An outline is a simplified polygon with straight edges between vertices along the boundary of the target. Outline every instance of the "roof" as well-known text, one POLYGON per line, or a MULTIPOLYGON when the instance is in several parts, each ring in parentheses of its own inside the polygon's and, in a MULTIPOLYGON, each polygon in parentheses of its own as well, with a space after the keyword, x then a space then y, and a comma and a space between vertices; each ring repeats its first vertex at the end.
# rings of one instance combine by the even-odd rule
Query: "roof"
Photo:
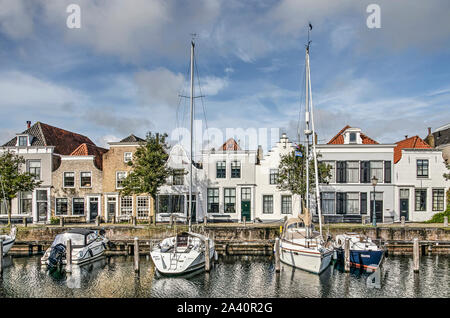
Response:
POLYGON ((89 229, 81 228, 72 228, 74 229, 70 229, 65 233, 73 233, 78 234, 85 235, 85 236, 91 233, 95 233, 95 231, 89 229))
POLYGON ((109 150, 90 144, 84 143, 80 145, 69 155, 72 156, 86 156, 91 155, 95 156, 94 160, 95 166, 101 170, 102 170, 102 155, 109 150))
POLYGON ((450 124, 438 128, 435 132, 433 132, 435 146, 450 144, 450 124))
POLYGON ((237 142, 232 138, 229 139, 219 148, 223 151, 237 151, 241 150, 241 149, 237 142))
POLYGON ((145 139, 140 138, 136 136, 133 134, 132 134, 127 137, 121 140, 120 142, 145 142, 145 139))
MULTIPOLYGON (((20 134, 29 134, 34 137, 31 142, 31 146, 55 146, 54 152, 63 155, 69 155, 81 144, 85 143, 95 145, 88 137, 43 123, 37 122, 32 126, 20 134)), ((15 137, 3 145, 3 147, 12 147, 16 146, 17 137, 15 137)))
MULTIPOLYGON (((344 144, 344 139, 343 134, 347 129, 352 128, 351 126, 347 125, 341 130, 341 131, 330 140, 327 144, 344 144)), ((362 140, 362 144, 379 144, 378 142, 370 138, 361 132, 360 135, 360 136, 362 140)))
POLYGON ((394 149, 394 163, 396 163, 401 160, 402 154, 402 149, 424 149, 433 148, 429 145, 423 140, 418 136, 412 136, 414 137, 407 138, 398 142, 396 142, 397 146, 394 149))

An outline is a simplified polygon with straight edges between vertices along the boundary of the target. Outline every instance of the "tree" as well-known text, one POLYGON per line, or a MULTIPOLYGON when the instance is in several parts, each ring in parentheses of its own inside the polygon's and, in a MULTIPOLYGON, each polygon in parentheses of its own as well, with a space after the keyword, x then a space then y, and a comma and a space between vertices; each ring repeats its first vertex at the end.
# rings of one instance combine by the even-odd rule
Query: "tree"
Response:
MULTIPOLYGON (((289 191, 293 194, 301 195, 303 202, 306 195, 306 161, 307 163, 305 147, 302 145, 298 145, 297 151, 302 153, 302 156, 296 156, 294 151, 288 154, 281 156, 278 172, 277 185, 278 189, 285 191, 289 191)), ((331 171, 331 166, 319 161, 318 162, 318 167, 319 183, 327 183, 331 176, 330 169, 331 171)), ((314 192, 315 184, 314 161, 310 159, 309 164, 309 187, 311 192, 314 192)), ((317 157, 318 158, 322 157, 318 152, 317 157)))
POLYGON ((167 166, 169 145, 166 142, 167 134, 154 134, 149 132, 146 138, 146 142, 138 147, 133 157, 133 160, 128 162, 128 165, 132 166, 133 170, 131 171, 123 182, 123 188, 120 192, 124 195, 139 194, 146 193, 150 195, 155 203, 156 201, 156 197, 160 187, 165 184, 167 179, 172 173, 172 169, 167 166))
POLYGON ((21 166, 26 162, 24 158, 13 153, 6 151, 0 157, 0 190, 2 201, 7 200, 8 204, 8 225, 11 225, 11 200, 16 197, 19 192, 26 192, 33 191, 35 187, 39 186, 42 182, 42 181, 35 180, 35 176, 27 172, 21 171, 21 166))

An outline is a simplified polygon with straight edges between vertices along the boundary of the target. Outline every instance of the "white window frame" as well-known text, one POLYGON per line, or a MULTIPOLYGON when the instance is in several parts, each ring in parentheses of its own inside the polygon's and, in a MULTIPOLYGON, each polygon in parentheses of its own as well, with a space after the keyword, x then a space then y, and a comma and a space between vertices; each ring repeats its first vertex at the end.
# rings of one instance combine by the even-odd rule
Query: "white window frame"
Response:
POLYGON ((19 147, 29 147, 30 145, 30 140, 29 135, 18 135, 17 137, 17 141, 16 146, 19 147), (26 144, 25 146, 21 146, 20 143, 20 137, 25 137, 26 139, 26 144))
POLYGON ((68 211, 69 213, 69 198, 65 197, 56 197, 55 200, 55 216, 67 216, 69 215, 68 211), (67 203, 67 210, 66 214, 57 214, 57 200, 60 199, 65 199, 67 203))
POLYGON ((93 179, 92 176, 92 171, 80 171, 80 175, 79 173, 80 179, 80 188, 83 188, 88 189, 92 188, 93 179), (90 175, 90 186, 86 187, 88 186, 83 186, 82 183, 82 174, 85 173, 89 173, 90 175))
POLYGON ((138 219, 146 219, 149 217, 150 213, 150 197, 148 196, 137 196, 136 207, 136 215, 138 219), (142 200, 145 199, 147 203, 146 204, 145 206, 140 206, 140 201, 142 200), (140 212, 145 212, 145 215, 143 216, 140 215, 140 212))
POLYGON ((120 196, 119 199, 120 199, 119 216, 124 217, 131 217, 133 214, 133 207, 134 203, 133 196, 129 195, 130 196, 120 196), (126 211, 124 211, 123 200, 129 200, 128 204, 129 203, 131 203, 131 206, 126 205, 126 211))
POLYGON ((118 174, 120 173, 124 173, 125 176, 124 179, 127 177, 128 173, 127 171, 116 171, 116 178, 115 183, 116 189, 123 189, 123 186, 119 187, 118 184, 118 174))
POLYGON ((72 213, 71 216, 76 216, 74 217, 78 216, 81 217, 86 215, 86 202, 85 198, 81 197, 73 197, 72 200, 72 210, 71 208, 72 213), (74 200, 77 199, 83 199, 83 214, 74 214, 74 200))
POLYGON ((73 171, 64 171, 62 175, 63 179, 63 188, 75 188, 76 184, 76 173, 73 171), (66 186, 65 183, 65 174, 67 173, 73 173, 73 175, 74 185, 72 186, 66 186))
POLYGON ((130 161, 132 161, 133 157, 133 153, 131 152, 124 152, 124 162, 127 163, 130 161), (129 153, 129 158, 127 158, 127 156, 129 153))

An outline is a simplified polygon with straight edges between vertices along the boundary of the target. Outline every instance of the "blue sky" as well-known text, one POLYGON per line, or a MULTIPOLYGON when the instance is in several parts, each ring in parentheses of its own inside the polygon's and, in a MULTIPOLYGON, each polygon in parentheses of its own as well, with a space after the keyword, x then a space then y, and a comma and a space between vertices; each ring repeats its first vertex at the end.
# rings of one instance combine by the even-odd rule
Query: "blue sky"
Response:
MULTIPOLYGON (((346 124, 361 128, 365 133, 379 142, 390 143, 412 135, 426 136, 427 127, 437 128, 450 122, 450 2, 446 0, 379 0, 288 0, 274 1, 198 0, 194 1, 112 0, 0 0, 0 115, 4 119, 0 127, 0 141, 5 142, 24 129, 26 120, 40 121, 86 135, 99 145, 105 146, 107 141, 116 141, 132 133, 144 137, 147 131, 172 132, 175 127, 187 125, 187 101, 178 97, 181 91, 187 95, 190 33, 197 33, 196 45, 200 79, 209 128, 279 128, 295 139, 303 86, 304 50, 308 21, 312 21, 311 73, 316 125, 320 142, 326 142, 346 124), (66 8, 71 2, 81 6, 81 29, 68 29, 66 8), (372 2, 381 7, 381 29, 368 29, 366 8, 372 2)), ((204 118, 201 101, 197 99, 197 118, 204 118)))

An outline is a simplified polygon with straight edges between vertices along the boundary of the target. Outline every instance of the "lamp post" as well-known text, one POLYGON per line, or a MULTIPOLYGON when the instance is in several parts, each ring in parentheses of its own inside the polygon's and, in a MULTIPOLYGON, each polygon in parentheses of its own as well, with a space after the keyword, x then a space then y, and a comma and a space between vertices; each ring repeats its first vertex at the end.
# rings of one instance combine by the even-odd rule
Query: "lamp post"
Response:
POLYGON ((375 188, 377 184, 378 180, 375 175, 372 179, 371 179, 374 190, 373 188, 373 209, 372 224, 375 228, 376 226, 376 220, 375 203, 375 188))

